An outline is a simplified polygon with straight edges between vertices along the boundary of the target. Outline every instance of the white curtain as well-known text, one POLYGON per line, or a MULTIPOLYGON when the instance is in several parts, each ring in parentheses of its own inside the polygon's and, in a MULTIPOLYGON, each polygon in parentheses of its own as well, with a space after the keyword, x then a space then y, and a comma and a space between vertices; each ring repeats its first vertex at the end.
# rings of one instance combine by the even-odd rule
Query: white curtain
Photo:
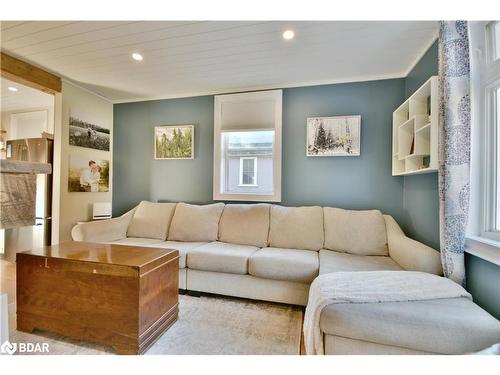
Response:
POLYGON ((470 70, 468 29, 466 21, 441 21, 439 35, 440 118, 439 145, 439 186, 440 208, 440 234, 441 256, 445 276, 462 285, 465 285, 465 273, 464 258, 465 236, 469 207, 470 185, 470 125, 471 121, 470 112, 470 70))

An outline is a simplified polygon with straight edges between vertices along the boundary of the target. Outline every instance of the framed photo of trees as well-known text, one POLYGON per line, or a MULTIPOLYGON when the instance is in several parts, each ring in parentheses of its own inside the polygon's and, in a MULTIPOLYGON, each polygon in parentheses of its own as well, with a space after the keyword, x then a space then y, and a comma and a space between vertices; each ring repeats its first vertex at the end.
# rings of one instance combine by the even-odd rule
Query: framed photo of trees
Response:
POLYGON ((194 159, 194 125, 175 125, 173 126, 158 126, 154 128, 154 137, 155 147, 154 158, 158 160, 165 159, 194 159))
POLYGON ((361 116, 357 115, 351 116, 317 117, 307 118, 307 134, 306 155, 311 157, 318 156, 360 156, 360 142, 361 136, 360 132, 361 116))

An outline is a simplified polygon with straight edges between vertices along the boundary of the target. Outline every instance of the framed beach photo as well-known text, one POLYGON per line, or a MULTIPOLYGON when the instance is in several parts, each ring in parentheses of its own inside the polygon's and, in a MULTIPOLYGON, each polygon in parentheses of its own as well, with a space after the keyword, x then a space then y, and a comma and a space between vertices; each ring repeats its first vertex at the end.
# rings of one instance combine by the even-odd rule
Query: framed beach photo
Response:
POLYGON ((154 139, 155 145, 154 158, 157 160, 172 159, 194 159, 194 125, 175 125, 173 126, 156 126, 154 129, 154 139))
POLYGON ((361 116, 356 115, 350 116, 318 117, 307 118, 307 134, 306 155, 311 157, 322 156, 360 156, 360 142, 361 136, 360 132, 361 116))

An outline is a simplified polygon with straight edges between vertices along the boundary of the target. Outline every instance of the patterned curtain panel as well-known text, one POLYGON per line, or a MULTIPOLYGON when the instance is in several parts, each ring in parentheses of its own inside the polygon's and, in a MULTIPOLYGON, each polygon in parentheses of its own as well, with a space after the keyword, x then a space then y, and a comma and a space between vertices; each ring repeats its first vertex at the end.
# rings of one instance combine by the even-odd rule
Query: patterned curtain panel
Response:
POLYGON ((440 118, 439 145, 439 184, 440 206, 440 236, 441 256, 445 276, 460 284, 465 286, 465 273, 464 258, 465 236, 469 206, 470 184, 470 95, 470 70, 468 29, 466 21, 441 21, 439 35, 440 118))

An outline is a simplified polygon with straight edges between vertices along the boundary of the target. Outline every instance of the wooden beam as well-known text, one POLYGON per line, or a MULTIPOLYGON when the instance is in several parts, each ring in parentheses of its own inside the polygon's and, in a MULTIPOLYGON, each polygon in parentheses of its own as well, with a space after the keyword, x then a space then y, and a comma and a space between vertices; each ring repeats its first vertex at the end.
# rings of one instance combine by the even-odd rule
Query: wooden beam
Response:
POLYGON ((12 81, 52 94, 60 93, 62 85, 61 78, 44 70, 34 66, 28 63, 8 55, 0 51, 0 66, 1 76, 12 81))

